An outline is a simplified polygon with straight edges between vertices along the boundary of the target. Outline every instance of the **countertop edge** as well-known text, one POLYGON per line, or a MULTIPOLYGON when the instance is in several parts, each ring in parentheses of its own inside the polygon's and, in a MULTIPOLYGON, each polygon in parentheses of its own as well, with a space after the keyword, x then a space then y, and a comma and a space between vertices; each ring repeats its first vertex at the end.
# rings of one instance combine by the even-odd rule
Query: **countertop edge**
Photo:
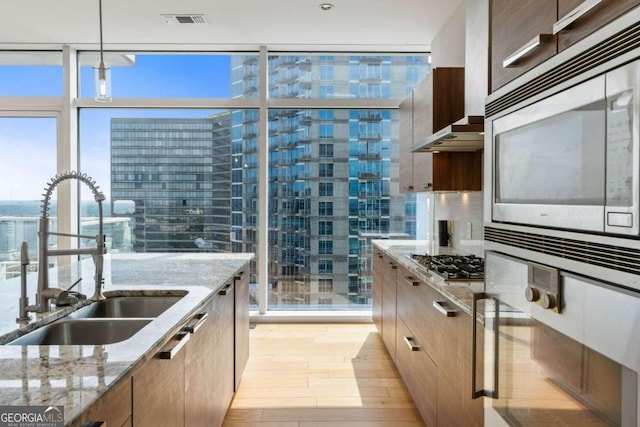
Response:
MULTIPOLYGON (((65 425, 80 426, 110 390, 123 384, 147 361, 153 358, 156 353, 183 325, 209 302, 223 286, 236 277, 241 270, 246 269, 250 261, 256 257, 252 254, 202 254, 195 256, 180 254, 149 255, 117 257, 127 261, 126 268, 138 259, 142 261, 141 267, 148 260, 155 264, 169 261, 168 270, 180 263, 182 274, 190 274, 189 260, 193 258, 199 267, 214 261, 224 261, 223 268, 214 268, 213 274, 207 274, 211 267, 195 269, 194 277, 187 280, 178 274, 175 287, 167 283, 173 279, 166 277, 166 272, 153 270, 162 280, 157 281, 149 278, 136 286, 126 286, 126 282, 107 283, 105 294, 126 296, 127 292, 149 293, 182 290, 192 294, 182 305, 172 312, 170 308, 164 318, 161 314, 151 322, 163 319, 142 334, 117 343, 98 346, 104 353, 106 359, 101 361, 87 353, 93 346, 69 345, 65 346, 9 345, 0 346, 0 359, 5 361, 5 372, 0 371, 0 378, 9 383, 22 377, 23 390, 11 384, 0 388, 0 405, 63 405, 65 409, 65 425), (98 384, 83 385, 82 377, 95 378, 96 370, 104 370, 106 380, 98 384), (41 382, 43 367, 49 373, 46 382, 52 391, 41 390, 45 386, 41 382), (66 386, 50 385, 66 379, 66 386), (27 367, 21 373, 20 364, 27 367), (72 386, 68 384, 69 377, 73 380, 72 386), (24 384, 28 384, 26 394, 24 388, 24 384)), ((6 343, 37 328, 67 315, 79 308, 66 307, 46 316, 38 317, 22 327, 16 324, 16 329, 3 334, 0 338, 6 343)), ((149 276, 149 268, 142 268, 132 274, 149 276)), ((93 301, 85 301, 82 306, 88 305, 93 301)))
MULTIPOLYGON (((228 281, 224 281, 214 288, 207 288, 211 290, 207 295, 203 296, 199 303, 198 303, 156 342, 125 370, 96 396, 93 401, 87 404, 82 411, 78 412, 73 418, 65 421, 65 425, 71 427, 79 427, 88 420, 83 418, 91 413, 100 403, 100 399, 113 389, 118 387, 132 377, 138 369, 142 367, 147 361, 153 359, 158 350, 178 332, 183 326, 186 321, 209 303, 212 299, 228 281)), ((241 271, 251 259, 247 259, 245 264, 234 271, 227 280, 232 279, 241 271)))
POLYGON ((456 282, 448 284, 441 280, 432 278, 430 273, 426 269, 421 267, 408 256, 409 253, 425 253, 426 247, 419 243, 408 241, 392 241, 394 240, 378 241, 373 240, 373 244, 376 249, 395 260, 399 264, 412 273, 417 278, 448 299, 464 312, 470 315, 472 314, 472 297, 473 293, 482 292, 484 287, 484 282, 480 281, 476 282, 456 282))

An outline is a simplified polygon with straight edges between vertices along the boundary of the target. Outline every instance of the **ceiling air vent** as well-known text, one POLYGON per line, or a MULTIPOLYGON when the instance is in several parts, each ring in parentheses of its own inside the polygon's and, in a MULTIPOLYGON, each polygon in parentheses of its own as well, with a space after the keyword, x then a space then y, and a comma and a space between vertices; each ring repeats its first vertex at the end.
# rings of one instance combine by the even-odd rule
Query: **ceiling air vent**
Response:
POLYGON ((185 14, 181 15, 176 15, 164 14, 166 15, 161 15, 164 20, 166 24, 206 24, 207 21, 204 15, 200 14, 193 14, 189 15, 185 14))

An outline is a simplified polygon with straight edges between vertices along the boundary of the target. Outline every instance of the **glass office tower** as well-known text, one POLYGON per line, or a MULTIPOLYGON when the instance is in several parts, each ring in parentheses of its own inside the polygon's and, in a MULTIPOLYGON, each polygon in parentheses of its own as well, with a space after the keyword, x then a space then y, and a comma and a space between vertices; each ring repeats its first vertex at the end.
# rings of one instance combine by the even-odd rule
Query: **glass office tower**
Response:
MULTIPOLYGON (((328 101, 323 108, 270 108, 268 112, 268 263, 269 309, 369 309, 371 300, 371 239, 415 238, 415 199, 398 193, 397 109, 380 109, 380 102, 372 102, 370 108, 352 109, 335 107, 341 98, 378 100, 404 98, 429 70, 428 56, 387 55, 271 55, 268 60, 268 95, 270 99, 316 99, 328 101)), ((135 251, 184 251, 257 252, 258 234, 258 205, 259 115, 256 109, 230 111, 200 119, 111 119, 112 196, 114 200, 128 199, 135 202, 133 247, 135 251)), ((233 55, 231 59, 231 95, 237 98, 254 98, 259 90, 257 56, 233 55)), ((257 282, 254 270, 251 283, 257 282)))
POLYGON ((111 123, 111 187, 113 200, 132 200, 135 205, 132 249, 137 252, 194 252, 198 251, 231 252, 230 242, 231 192, 230 112, 223 112, 201 119, 151 118, 112 118, 111 123))

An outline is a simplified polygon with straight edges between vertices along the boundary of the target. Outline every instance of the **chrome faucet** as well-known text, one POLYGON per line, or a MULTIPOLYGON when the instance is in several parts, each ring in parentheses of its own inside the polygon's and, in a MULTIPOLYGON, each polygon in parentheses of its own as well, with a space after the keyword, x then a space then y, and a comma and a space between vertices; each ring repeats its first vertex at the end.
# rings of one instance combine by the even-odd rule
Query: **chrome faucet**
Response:
MULTIPOLYGON (((48 257, 53 256, 78 255, 92 255, 95 267, 95 291, 91 299, 95 301, 106 299, 102 294, 103 274, 103 256, 106 252, 103 230, 103 214, 102 203, 105 199, 104 194, 99 191, 95 181, 85 174, 75 171, 67 171, 56 175, 49 181, 45 190, 38 230, 39 246, 38 274, 36 304, 29 307, 27 298, 23 294, 20 300, 20 320, 28 320, 28 312, 32 311, 40 313, 50 311, 50 300, 60 301, 69 299, 68 290, 49 287, 48 266, 48 257), (74 179, 82 182, 90 188, 98 205, 99 215, 99 227, 97 236, 90 236, 53 232, 49 231, 49 205, 53 190, 59 183, 69 179, 74 179), (96 239, 96 248, 58 249, 48 249, 48 239, 50 235, 96 239)), ((28 264, 28 255, 25 255, 26 250, 26 244, 23 245, 22 264, 24 265, 28 264)), ((22 288, 26 287, 26 280, 23 276, 21 284, 22 288)), ((26 268, 21 268, 21 275, 26 275, 26 268)))

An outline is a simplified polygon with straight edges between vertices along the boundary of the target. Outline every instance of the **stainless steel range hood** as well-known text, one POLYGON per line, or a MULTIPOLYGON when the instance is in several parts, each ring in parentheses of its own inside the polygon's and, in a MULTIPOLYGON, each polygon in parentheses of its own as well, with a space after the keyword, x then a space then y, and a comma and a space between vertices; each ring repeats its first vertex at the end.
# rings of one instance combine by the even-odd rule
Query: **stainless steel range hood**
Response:
POLYGON ((485 99, 488 93, 488 50, 489 0, 466 0, 465 33, 465 65, 465 100, 465 117, 435 132, 430 136, 419 142, 415 141, 412 152, 433 152, 438 151, 449 152, 456 151, 465 152, 482 150, 484 143, 484 123, 485 99))
POLYGON ((484 137, 484 116, 468 116, 450 125, 445 127, 413 146, 412 152, 465 151, 475 151, 483 149, 484 137))

